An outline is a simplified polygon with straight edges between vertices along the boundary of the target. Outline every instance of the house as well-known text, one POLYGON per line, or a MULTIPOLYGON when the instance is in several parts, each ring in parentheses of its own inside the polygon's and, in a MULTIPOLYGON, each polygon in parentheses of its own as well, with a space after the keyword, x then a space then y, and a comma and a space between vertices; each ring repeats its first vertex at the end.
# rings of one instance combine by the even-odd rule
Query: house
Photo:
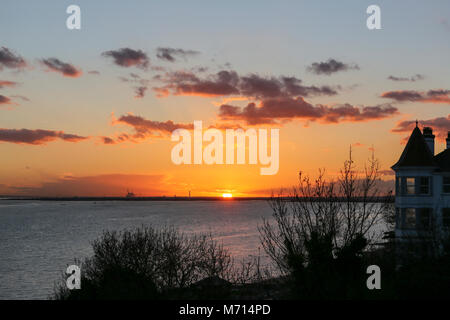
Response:
POLYGON ((391 168, 395 171, 396 183, 395 201, 396 215, 395 237, 401 241, 405 239, 418 239, 424 236, 430 238, 432 233, 443 235, 450 229, 450 131, 446 140, 446 149, 438 154, 435 154, 435 138, 431 127, 424 127, 422 133, 416 120, 416 125, 398 161, 391 168))

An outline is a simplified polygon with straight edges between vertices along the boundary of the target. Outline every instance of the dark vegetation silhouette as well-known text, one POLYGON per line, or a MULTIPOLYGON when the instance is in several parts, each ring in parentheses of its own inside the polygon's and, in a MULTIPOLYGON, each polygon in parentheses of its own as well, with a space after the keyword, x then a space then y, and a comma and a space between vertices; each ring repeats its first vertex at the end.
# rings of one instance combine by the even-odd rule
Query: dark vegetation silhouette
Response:
POLYGON ((378 187, 380 180, 379 163, 372 154, 362 173, 357 172, 350 149, 349 159, 345 162, 336 181, 325 179, 325 170, 319 170, 318 177, 314 180, 300 172, 298 186, 293 189, 288 202, 282 194, 271 198, 274 222, 265 220, 260 228, 261 241, 266 252, 278 267, 279 271, 291 279, 291 298, 314 299, 344 299, 361 298, 367 290, 365 269, 366 265, 365 252, 381 240, 382 235, 374 230, 393 209, 391 192, 387 194, 378 187))
POLYGON ((223 246, 212 239, 211 235, 196 235, 188 236, 171 227, 156 229, 151 226, 144 226, 131 230, 106 232, 98 239, 93 242, 93 256, 81 262, 81 290, 67 290, 64 276, 57 284, 53 298, 62 300, 131 299, 217 299, 230 298, 233 293, 233 287, 259 281, 267 277, 260 266, 257 258, 235 263, 227 250, 223 246))

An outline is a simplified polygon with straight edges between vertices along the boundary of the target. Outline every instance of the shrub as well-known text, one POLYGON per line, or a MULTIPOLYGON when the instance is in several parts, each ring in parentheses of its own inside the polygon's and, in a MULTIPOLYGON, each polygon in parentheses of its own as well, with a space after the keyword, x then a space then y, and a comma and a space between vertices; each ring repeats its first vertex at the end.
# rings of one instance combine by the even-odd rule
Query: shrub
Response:
MULTIPOLYGON (((71 291, 66 288, 65 279, 58 283, 54 295, 54 299, 149 299, 192 298, 192 294, 198 295, 203 293, 196 290, 191 290, 192 285, 202 279, 216 277, 231 281, 238 273, 234 267, 229 253, 210 236, 200 235, 187 236, 171 227, 158 229, 143 226, 134 230, 126 230, 121 232, 107 231, 98 239, 93 242, 93 256, 84 260, 81 265, 81 289, 71 291)), ((215 290, 225 297, 228 291, 215 290)))

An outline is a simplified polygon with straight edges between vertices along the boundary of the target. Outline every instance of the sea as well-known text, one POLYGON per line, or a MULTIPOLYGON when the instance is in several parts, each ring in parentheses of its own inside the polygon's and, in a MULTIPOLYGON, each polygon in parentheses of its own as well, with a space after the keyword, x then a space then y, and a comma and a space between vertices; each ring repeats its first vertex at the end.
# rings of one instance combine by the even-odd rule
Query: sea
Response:
POLYGON ((31 200, 0 200, 0 299, 48 299, 52 294, 56 283, 62 276, 68 265, 74 264, 75 259, 84 259, 92 254, 92 242, 107 230, 120 230, 152 225, 156 227, 173 226, 185 234, 210 234, 228 250, 235 260, 239 260, 258 255, 263 259, 267 259, 261 246, 258 228, 263 223, 263 218, 270 219, 272 211, 267 200, 223 201, 54 201, 31 200))

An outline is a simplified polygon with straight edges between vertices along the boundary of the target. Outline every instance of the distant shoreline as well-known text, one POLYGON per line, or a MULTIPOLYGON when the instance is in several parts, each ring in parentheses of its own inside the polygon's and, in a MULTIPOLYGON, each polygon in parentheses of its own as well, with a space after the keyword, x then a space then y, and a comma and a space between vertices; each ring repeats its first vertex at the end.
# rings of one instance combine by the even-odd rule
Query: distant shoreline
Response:
MULTIPOLYGON (((235 197, 231 198, 217 197, 173 197, 155 196, 141 197, 137 196, 133 197, 36 197, 4 196, 0 196, 0 200, 22 200, 45 201, 245 201, 264 200, 268 201, 272 197, 235 197)), ((369 202, 394 202, 393 197, 378 197, 369 202)), ((346 198, 336 198, 332 201, 342 202, 346 201, 346 198)), ((315 201, 323 201, 324 199, 315 198, 307 199, 304 200, 315 201)), ((291 201, 295 199, 287 196, 282 198, 286 201, 291 201)), ((359 200, 359 197, 352 200, 359 200)))
POLYGON ((231 198, 217 197, 173 197, 155 196, 141 197, 137 196, 133 197, 28 197, 6 196, 4 197, 0 196, 0 200, 28 200, 51 201, 233 201, 237 200, 239 201, 246 200, 244 201, 255 200, 269 200, 271 197, 235 197, 231 198))

